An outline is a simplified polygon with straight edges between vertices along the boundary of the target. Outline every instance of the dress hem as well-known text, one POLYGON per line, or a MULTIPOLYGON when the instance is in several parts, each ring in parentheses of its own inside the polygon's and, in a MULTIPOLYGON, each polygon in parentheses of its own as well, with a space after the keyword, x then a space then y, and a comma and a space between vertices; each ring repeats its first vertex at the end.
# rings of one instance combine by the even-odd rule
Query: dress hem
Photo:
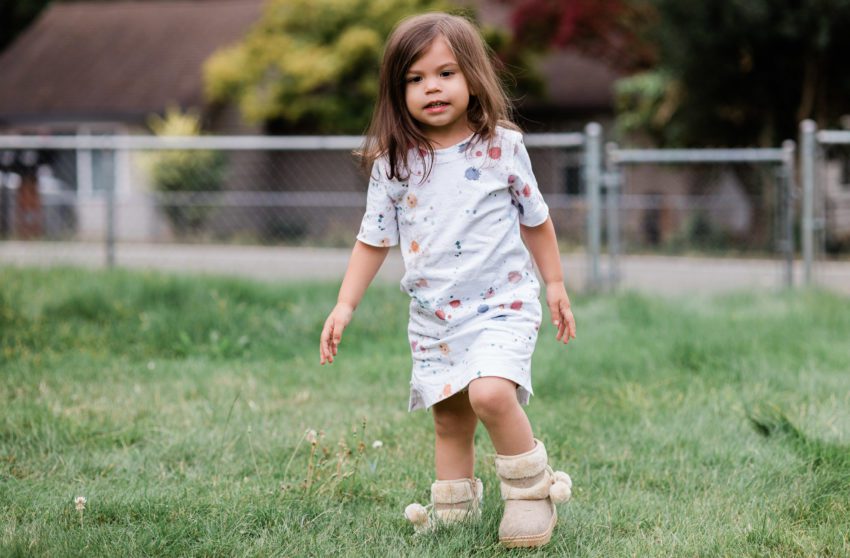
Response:
POLYGON ((471 374, 466 377, 462 383, 461 387, 453 391, 448 395, 435 398, 427 396, 424 390, 418 389, 416 385, 411 385, 408 413, 421 409, 428 410, 436 404, 458 393, 465 391, 473 380, 483 377, 498 377, 510 380, 517 384, 516 394, 518 402, 522 405, 528 405, 533 392, 530 382, 510 373, 489 373, 485 374, 471 374))

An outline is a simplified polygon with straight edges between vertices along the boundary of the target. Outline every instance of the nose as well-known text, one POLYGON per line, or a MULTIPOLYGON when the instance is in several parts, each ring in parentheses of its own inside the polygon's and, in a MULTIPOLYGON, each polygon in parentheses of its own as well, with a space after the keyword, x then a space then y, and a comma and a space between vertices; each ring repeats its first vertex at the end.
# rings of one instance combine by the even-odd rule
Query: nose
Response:
POLYGON ((426 84, 426 93, 436 92, 440 91, 439 82, 437 79, 432 77, 427 79, 426 84))

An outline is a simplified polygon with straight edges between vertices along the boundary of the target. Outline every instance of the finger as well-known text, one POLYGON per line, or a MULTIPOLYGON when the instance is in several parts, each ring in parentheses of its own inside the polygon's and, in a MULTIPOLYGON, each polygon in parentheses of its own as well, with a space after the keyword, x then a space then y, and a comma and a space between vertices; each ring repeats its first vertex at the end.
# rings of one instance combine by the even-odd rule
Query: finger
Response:
POLYGON ((559 314, 556 313, 553 322, 556 326, 556 333, 555 337, 559 340, 563 334, 565 324, 564 323, 559 314))
POLYGON ((552 324, 558 327, 559 323, 559 317, 560 313, 559 312, 558 305, 554 303, 549 304, 549 308, 550 314, 552 318, 552 324))
POLYGON ((334 332, 335 324, 332 318, 329 318, 326 326, 327 334, 323 336, 324 344, 324 348, 326 356, 329 363, 333 363, 333 359, 334 353, 332 345, 332 339, 334 332))
POLYGON ((319 345, 320 353, 320 364, 324 364, 326 361, 326 354, 325 349, 328 330, 327 321, 323 328, 322 332, 320 336, 320 347, 319 345))
POLYGON ((565 325, 565 333, 566 333, 564 341, 566 343, 570 339, 575 337, 575 324, 574 317, 568 302, 565 301, 561 303, 561 308, 562 320, 565 325))
POLYGON ((336 327, 334 331, 333 338, 332 336, 334 353, 335 355, 337 351, 337 346, 340 344, 344 327, 340 325, 340 326, 336 327))
POLYGON ((564 314, 564 320, 567 324, 567 329, 569 338, 575 338, 576 334, 576 325, 574 315, 568 306, 564 314))
POLYGON ((566 343, 568 338, 567 328, 567 324, 565 320, 561 319, 560 324, 558 330, 558 340, 566 343))
POLYGON ((329 358, 331 363, 333 362, 333 358, 336 356, 337 352, 336 346, 334 343, 334 337, 336 329, 336 324, 334 323, 332 327, 328 341, 328 348, 329 358))
POLYGON ((321 338, 321 344, 325 359, 329 362, 333 362, 331 346, 331 342, 334 330, 334 321, 332 316, 329 316, 325 323, 321 338))

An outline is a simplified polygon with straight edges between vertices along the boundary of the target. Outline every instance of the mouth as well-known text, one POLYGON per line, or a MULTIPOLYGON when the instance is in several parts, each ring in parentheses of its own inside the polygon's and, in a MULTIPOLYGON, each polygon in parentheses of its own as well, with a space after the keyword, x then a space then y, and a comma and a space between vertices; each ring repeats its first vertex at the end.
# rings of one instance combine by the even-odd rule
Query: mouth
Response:
POLYGON ((441 112, 446 109, 449 105, 449 103, 441 101, 433 101, 424 106, 424 110, 428 112, 441 112))

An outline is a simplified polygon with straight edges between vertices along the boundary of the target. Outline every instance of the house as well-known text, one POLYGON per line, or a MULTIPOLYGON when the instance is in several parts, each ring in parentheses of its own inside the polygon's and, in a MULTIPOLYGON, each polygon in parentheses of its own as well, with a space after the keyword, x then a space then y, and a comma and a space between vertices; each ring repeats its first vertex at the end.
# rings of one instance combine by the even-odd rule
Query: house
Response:
MULTIPOLYGON (((200 108, 206 129, 219 134, 261 134, 261 128, 244 125, 233 107, 209 106, 203 101, 201 65, 217 48, 239 40, 259 17, 263 0, 177 0, 158 2, 137 1, 52 3, 16 41, 0 54, 0 134, 79 135, 119 135, 150 134, 145 122, 152 113, 162 114, 169 105, 200 108)), ((115 159, 115 153, 102 151, 85 152, 59 151, 30 153, 40 159, 14 165, 22 179, 18 189, 24 199, 34 200, 33 185, 40 182, 45 211, 60 212, 70 192, 76 199, 74 217, 67 220, 48 219, 40 225, 21 223, 15 229, 28 237, 41 232, 49 236, 62 236, 63 229, 71 229, 75 236, 97 238, 103 235, 105 210, 102 193, 109 182, 115 181, 120 206, 134 208, 122 214, 120 232, 122 239, 143 239, 150 235, 151 224, 156 218, 142 188, 134 187, 138 165, 115 159), (51 209, 51 198, 61 207, 51 209)), ((12 170, 13 162, 8 161, 4 170, 12 170)), ((31 210, 23 208, 25 218, 31 210)))

